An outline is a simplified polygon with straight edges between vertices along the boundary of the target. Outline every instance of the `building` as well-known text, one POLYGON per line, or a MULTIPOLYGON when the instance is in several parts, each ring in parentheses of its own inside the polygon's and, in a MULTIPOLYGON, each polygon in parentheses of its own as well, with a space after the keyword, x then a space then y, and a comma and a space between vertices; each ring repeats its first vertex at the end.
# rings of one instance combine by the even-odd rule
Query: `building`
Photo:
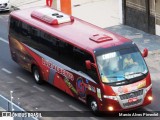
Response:
POLYGON ((67 11, 66 13, 72 14, 74 16, 79 18, 96 25, 103 28, 110 27, 115 25, 124 24, 144 31, 150 33, 155 34, 160 36, 160 0, 40 0, 35 2, 35 0, 10 0, 12 4, 12 6, 15 6, 21 9, 43 5, 45 5, 47 1, 51 4, 52 3, 55 5, 50 5, 53 7, 64 12, 67 11), (64 6, 68 5, 68 8, 64 7, 64 6))
MULTIPOLYGON (((160 0, 103 0, 105 1, 97 0, 70 0, 72 5, 71 6, 75 4, 79 5, 90 3, 95 4, 93 3, 97 2, 96 5, 98 7, 93 6, 89 6, 89 4, 85 9, 84 7, 80 7, 81 10, 78 10, 82 13, 76 13, 77 9, 78 8, 71 7, 73 15, 92 23, 101 27, 112 25, 124 24, 141 30, 145 32, 153 34, 160 35, 160 0), (94 17, 92 16, 95 16, 97 20, 94 23, 93 21, 94 17), (92 15, 95 14, 95 11, 97 11, 97 13, 102 13, 100 14, 92 15), (90 16, 91 20, 89 20, 89 17, 86 16, 89 16, 90 16), (84 12, 82 12, 83 10, 85 11, 85 14, 83 14, 84 12), (105 10, 104 8, 105 5, 105 10), (92 11, 94 12, 90 12, 91 11, 92 11), (111 19, 114 18, 116 19, 111 19), (103 18, 103 22, 102 20, 103 18)), ((62 2, 64 0, 54 0, 56 1, 60 1, 62 2)))
POLYGON ((144 31, 153 34, 160 35, 160 0, 122 0, 123 18, 123 23, 130 26, 144 31))

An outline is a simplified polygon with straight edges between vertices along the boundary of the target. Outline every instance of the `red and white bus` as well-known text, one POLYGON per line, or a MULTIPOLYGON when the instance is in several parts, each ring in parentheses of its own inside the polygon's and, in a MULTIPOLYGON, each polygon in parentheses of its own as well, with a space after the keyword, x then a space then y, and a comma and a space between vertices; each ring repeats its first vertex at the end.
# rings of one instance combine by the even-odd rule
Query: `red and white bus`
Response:
POLYGON ((148 56, 148 50, 146 49, 141 53, 135 43, 123 37, 100 28, 77 18, 65 14, 47 7, 39 7, 37 8, 32 8, 24 10, 19 10, 15 11, 10 14, 9 40, 12 59, 19 64, 25 69, 33 73, 34 78, 37 83, 41 83, 45 81, 60 89, 70 95, 89 105, 90 109, 95 113, 99 111, 126 111, 148 105, 152 100, 152 85, 149 71, 143 57, 148 56))

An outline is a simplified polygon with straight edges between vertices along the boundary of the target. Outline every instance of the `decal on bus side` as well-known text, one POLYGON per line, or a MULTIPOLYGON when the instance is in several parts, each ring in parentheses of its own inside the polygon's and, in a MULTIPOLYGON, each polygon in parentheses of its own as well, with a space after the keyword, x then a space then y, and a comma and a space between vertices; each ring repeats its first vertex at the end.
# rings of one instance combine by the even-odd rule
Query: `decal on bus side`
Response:
POLYGON ((95 87, 90 85, 88 85, 88 90, 89 90, 95 93, 96 91, 95 87))
POLYGON ((78 93, 74 87, 66 77, 64 80, 67 86, 77 95, 78 93))
POLYGON ((53 63, 42 58, 42 64, 49 68, 53 69, 58 73, 73 81, 74 79, 74 78, 73 74, 55 65, 53 63))
POLYGON ((86 85, 81 77, 80 76, 77 80, 77 84, 76 85, 78 93, 79 96, 83 98, 87 97, 86 96, 86 85))

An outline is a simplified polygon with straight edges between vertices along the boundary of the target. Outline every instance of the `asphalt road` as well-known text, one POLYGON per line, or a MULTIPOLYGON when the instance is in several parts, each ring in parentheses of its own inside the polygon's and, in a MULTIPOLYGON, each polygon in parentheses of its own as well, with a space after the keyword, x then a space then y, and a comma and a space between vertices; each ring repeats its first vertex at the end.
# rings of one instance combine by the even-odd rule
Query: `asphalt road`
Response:
MULTIPOLYGON (((9 99, 10 99, 10 92, 12 89, 13 93, 13 97, 14 97, 13 101, 21 107, 29 111, 87 111, 89 110, 85 105, 80 102, 69 96, 52 86, 46 83, 42 85, 37 85, 34 81, 31 74, 24 70, 19 66, 11 60, 8 42, 7 36, 8 32, 8 17, 7 13, 0 15, 0 68, 0 94, 1 94, 9 99)), ((159 90, 160 83, 158 79, 158 74, 159 72, 158 70, 154 68, 150 68, 151 74, 153 73, 156 77, 154 77, 153 82, 153 90, 154 100, 152 104, 148 106, 141 109, 139 110, 146 111, 160 111, 159 101, 160 95, 160 88, 159 90)), ((46 118, 42 118, 40 119, 47 120, 55 120, 55 119, 59 120, 63 119, 68 120, 80 119, 87 120, 106 120, 106 118, 100 117, 90 116, 92 117, 69 117, 65 118, 62 116, 63 117, 46 118)), ((119 120, 123 119, 136 120, 141 119, 143 118, 135 117, 127 117, 123 118, 119 117, 121 118, 111 118, 114 120, 119 120)), ((156 117, 147 117, 144 119, 148 120, 152 119, 153 120, 159 120, 160 118, 156 117)))

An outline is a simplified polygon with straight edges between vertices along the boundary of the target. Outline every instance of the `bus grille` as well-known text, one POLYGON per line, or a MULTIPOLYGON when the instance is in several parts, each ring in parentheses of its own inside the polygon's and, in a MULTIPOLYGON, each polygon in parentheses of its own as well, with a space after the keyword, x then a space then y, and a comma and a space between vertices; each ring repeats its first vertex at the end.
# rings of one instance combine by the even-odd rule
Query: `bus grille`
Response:
POLYGON ((137 91, 125 94, 121 95, 120 94, 120 99, 123 100, 135 97, 137 97, 143 94, 143 89, 138 91, 137 91))
POLYGON ((124 103, 123 102, 123 106, 126 107, 134 105, 141 103, 142 99, 140 99, 134 102, 132 102, 128 103, 130 102, 124 103))

